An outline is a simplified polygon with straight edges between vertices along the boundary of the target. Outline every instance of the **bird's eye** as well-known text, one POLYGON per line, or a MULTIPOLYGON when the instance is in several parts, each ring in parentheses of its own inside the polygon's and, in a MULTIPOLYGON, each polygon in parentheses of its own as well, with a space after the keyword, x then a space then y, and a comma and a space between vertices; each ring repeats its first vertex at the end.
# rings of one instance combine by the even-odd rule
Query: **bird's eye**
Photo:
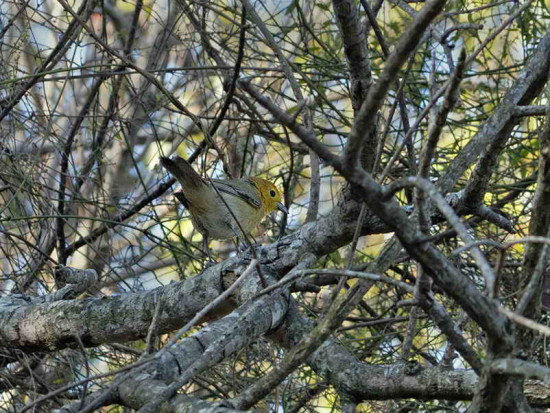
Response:
POLYGON ((276 195, 275 189, 274 191, 273 189, 269 191, 269 193, 271 197, 275 197, 276 195))

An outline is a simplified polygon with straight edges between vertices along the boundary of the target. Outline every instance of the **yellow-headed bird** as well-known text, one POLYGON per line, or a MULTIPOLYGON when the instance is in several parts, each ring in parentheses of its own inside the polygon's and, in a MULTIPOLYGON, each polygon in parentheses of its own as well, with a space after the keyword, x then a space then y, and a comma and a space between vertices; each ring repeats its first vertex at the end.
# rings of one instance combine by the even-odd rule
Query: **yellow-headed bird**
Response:
POLYGON ((182 184, 182 191, 175 194, 178 199, 189 211, 193 225, 203 236, 203 241, 210 258, 210 252, 208 248, 208 238, 215 239, 225 239, 237 237, 243 242, 242 231, 248 233, 256 227, 266 215, 278 209, 288 214, 287 208, 283 205, 281 193, 275 185, 267 180, 257 177, 249 177, 228 180, 214 179, 207 181, 202 178, 185 159, 178 157, 172 158, 160 157, 161 164, 182 184))

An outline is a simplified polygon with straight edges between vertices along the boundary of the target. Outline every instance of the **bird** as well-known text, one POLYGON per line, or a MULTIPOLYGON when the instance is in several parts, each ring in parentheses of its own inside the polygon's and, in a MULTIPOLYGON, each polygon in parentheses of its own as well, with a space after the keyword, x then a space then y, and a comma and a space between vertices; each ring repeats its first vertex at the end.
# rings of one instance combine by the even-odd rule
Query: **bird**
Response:
POLYGON ((181 157, 177 156, 172 158, 166 157, 160 157, 160 164, 179 181, 182 187, 181 192, 174 193, 175 197, 188 209, 193 225, 203 236, 203 245, 211 261, 213 261, 208 245, 210 239, 228 239, 236 237, 246 246, 245 238, 262 220, 267 215, 277 209, 288 215, 288 210, 282 202, 282 196, 279 190, 271 181, 258 177, 245 177, 238 179, 203 179, 194 169, 188 161, 181 157))

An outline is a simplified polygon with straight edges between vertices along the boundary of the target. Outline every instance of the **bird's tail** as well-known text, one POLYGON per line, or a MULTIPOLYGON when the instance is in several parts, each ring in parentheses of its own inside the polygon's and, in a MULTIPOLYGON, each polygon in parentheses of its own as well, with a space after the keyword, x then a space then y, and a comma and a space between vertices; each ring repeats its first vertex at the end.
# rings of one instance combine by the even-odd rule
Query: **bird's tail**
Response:
POLYGON ((181 183, 184 188, 189 189, 198 188, 206 184, 205 183, 201 176, 195 171, 189 162, 179 156, 172 159, 167 157, 160 157, 161 165, 166 169, 181 183))

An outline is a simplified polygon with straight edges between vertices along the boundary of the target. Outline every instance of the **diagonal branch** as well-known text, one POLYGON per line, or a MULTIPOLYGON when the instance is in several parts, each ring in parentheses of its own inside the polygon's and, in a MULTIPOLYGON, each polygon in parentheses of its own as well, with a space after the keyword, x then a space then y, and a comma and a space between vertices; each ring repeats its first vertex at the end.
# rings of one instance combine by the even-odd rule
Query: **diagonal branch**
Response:
POLYGON ((363 151, 369 151, 364 164, 368 171, 373 167, 377 144, 370 132, 374 126, 377 114, 390 87, 396 78, 399 70, 412 52, 417 46, 428 26, 441 11, 446 2, 445 0, 430 0, 426 4, 411 23, 406 32, 402 35, 388 59, 378 80, 369 90, 369 92, 356 117, 346 145, 342 159, 343 165, 350 170, 357 165, 363 151))
POLYGON ((474 162, 490 143, 499 137, 508 137, 513 128, 522 119, 515 116, 517 105, 527 105, 540 94, 547 80, 547 75, 550 68, 550 31, 549 29, 541 39, 535 51, 528 61, 517 79, 510 88, 489 118, 475 135, 464 147, 454 159, 452 163, 438 182, 439 187, 444 194, 451 191, 455 183, 474 162))

